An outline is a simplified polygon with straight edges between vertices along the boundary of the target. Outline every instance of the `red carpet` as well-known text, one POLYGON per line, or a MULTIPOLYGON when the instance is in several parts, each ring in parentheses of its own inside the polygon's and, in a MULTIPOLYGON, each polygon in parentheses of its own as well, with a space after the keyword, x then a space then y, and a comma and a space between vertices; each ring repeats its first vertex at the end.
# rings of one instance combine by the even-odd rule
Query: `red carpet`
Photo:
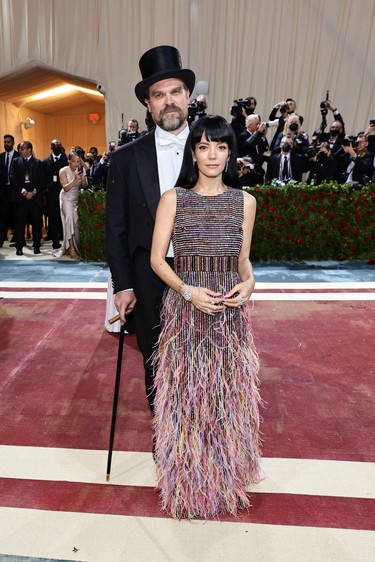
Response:
MULTIPOLYGON (((266 404, 263 413, 264 457, 280 457, 375 462, 374 425, 374 403, 375 387, 374 364, 370 350, 374 349, 375 322, 372 301, 332 302, 259 301, 254 304, 254 330, 261 361, 261 391, 266 404)), ((116 364, 118 337, 107 333, 103 326, 105 302, 94 300, 32 300, 6 299, 2 302, 1 325, 1 353, 0 444, 31 446, 107 450, 116 364)), ((68 511, 138 515, 160 517, 158 497, 153 488, 141 487, 22 480, 3 478, 0 482, 1 506, 68 511)), ((241 516, 241 521, 272 524, 335 527, 355 529, 375 529, 375 499, 256 493, 252 495, 253 508, 241 516)), ((144 390, 142 362, 133 336, 126 336, 124 361, 115 445, 118 450, 151 451, 150 417, 144 390)))
MULTIPOLYGON (((266 403, 263 413, 263 456, 270 457, 314 458, 336 460, 375 461, 375 424, 373 400, 375 383, 373 358, 369 350, 374 348, 375 321, 371 302, 257 302, 254 308, 254 330, 261 359, 262 395, 266 403)), ((112 404, 118 342, 118 336, 107 333, 103 327, 104 301, 6 300, 2 305, 1 331, 3 340, 1 356, 0 444, 102 449, 107 449, 112 404)), ((145 396, 141 360, 134 336, 126 336, 121 390, 115 447, 121 450, 150 451, 150 418, 145 396)))

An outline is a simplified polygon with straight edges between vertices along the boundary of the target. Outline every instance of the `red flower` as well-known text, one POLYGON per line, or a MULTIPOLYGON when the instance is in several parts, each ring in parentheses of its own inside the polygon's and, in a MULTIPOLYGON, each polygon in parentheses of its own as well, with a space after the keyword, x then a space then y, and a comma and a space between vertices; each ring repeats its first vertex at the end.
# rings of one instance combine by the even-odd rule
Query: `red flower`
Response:
POLYGON ((97 210, 102 210, 102 206, 101 203, 97 203, 96 202, 95 207, 97 210))
POLYGON ((85 246, 85 249, 87 253, 90 253, 91 251, 91 244, 87 243, 85 246))

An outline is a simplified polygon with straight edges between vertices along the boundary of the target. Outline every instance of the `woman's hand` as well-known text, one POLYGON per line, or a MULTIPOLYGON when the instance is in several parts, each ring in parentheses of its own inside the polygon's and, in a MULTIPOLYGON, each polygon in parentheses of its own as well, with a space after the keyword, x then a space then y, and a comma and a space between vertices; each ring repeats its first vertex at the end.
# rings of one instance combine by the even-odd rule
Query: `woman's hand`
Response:
POLYGON ((253 276, 247 280, 239 283, 234 286, 224 297, 224 305, 229 307, 236 308, 241 306, 249 301, 255 285, 255 280, 253 276))
POLYGON ((192 298, 191 301, 194 306, 199 310, 204 313, 208 314, 213 315, 224 310, 223 297, 221 293, 213 291, 209 289, 201 287, 191 287, 192 298))

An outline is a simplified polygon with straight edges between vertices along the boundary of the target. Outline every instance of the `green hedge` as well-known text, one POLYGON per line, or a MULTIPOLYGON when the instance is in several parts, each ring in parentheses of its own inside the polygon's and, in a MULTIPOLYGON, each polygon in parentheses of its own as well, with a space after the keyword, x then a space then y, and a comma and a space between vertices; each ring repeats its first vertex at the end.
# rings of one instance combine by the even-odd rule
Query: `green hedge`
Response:
MULTIPOLYGON (((265 186, 246 189, 257 199, 257 214, 254 229, 251 257, 253 261, 289 261, 354 259, 369 260, 375 258, 375 186, 370 185, 358 190, 349 185, 345 186, 331 183, 313 186, 305 184, 286 185, 281 187, 265 186)), ((105 191, 90 192, 81 192, 78 209, 80 228, 82 258, 86 261, 106 261, 104 243, 105 191)))

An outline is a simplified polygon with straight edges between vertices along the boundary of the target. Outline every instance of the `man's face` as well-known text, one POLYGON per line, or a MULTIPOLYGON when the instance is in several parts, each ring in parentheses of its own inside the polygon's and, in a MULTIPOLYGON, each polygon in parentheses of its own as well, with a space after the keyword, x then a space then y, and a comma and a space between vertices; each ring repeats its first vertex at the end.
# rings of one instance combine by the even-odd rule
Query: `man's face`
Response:
POLYGON ((184 84, 181 80, 174 78, 170 78, 158 82, 149 87, 149 97, 145 100, 148 108, 156 124, 164 130, 177 134, 185 128, 188 111, 189 93, 184 84))
POLYGON ((9 152, 13 149, 14 143, 10 137, 5 137, 4 140, 4 151, 5 149, 8 153, 9 152))
POLYGON ((366 137, 359 135, 357 138, 355 145, 356 149, 357 152, 359 153, 367 149, 368 143, 368 139, 367 141, 366 137))
POLYGON ((288 108, 288 112, 290 113, 294 113, 296 109, 296 102, 293 100, 289 100, 287 103, 288 108))
POLYGON ((331 124, 330 129, 330 130, 334 130, 340 132, 341 132, 342 128, 342 126, 341 122, 337 121, 335 121, 331 124))
POLYGON ((256 107, 256 103, 255 98, 251 98, 250 96, 248 103, 248 107, 249 107, 254 111, 256 107))
POLYGON ((127 126, 127 130, 131 132, 137 132, 138 128, 138 125, 136 121, 129 121, 127 126))
POLYGON ((258 129, 260 122, 260 120, 259 119, 255 119, 251 121, 250 121, 247 127, 250 132, 256 132, 258 129))
POLYGON ((19 150, 20 150, 21 157, 25 158, 29 158, 30 154, 31 156, 32 151, 31 147, 26 146, 24 143, 21 143, 19 150))

